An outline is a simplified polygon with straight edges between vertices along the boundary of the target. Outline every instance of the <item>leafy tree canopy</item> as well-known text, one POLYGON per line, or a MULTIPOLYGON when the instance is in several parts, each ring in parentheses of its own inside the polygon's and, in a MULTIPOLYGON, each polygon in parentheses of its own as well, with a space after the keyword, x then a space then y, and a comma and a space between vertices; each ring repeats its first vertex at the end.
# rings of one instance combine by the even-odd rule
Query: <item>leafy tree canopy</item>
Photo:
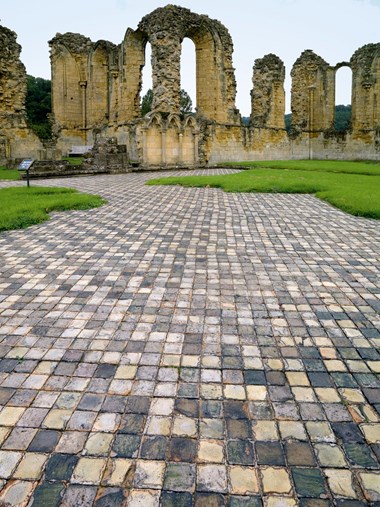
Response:
MULTIPOLYGON (((188 93, 183 89, 181 89, 180 96, 180 110, 181 114, 188 114, 192 112, 192 101, 188 93)), ((150 88, 143 97, 141 101, 141 116, 144 116, 149 113, 152 109, 153 97, 153 92, 150 88)))
POLYGON ((335 116, 334 127, 337 132, 343 132, 350 129, 351 125, 352 109, 351 105, 337 105, 335 109, 335 116))
POLYGON ((149 89, 143 97, 141 101, 141 116, 144 116, 150 112, 152 108, 153 98, 153 93, 152 89, 149 89))
POLYGON ((47 116, 51 111, 51 81, 43 78, 35 77, 28 75, 27 78, 27 85, 26 108, 28 122, 31 129, 42 139, 47 139, 51 138, 51 127, 47 116))
MULTIPOLYGON (((351 128, 351 123, 352 109, 351 105, 336 105, 335 110, 335 114, 334 129, 338 132, 344 132, 351 128)), ((289 131, 291 126, 291 122, 292 114, 285 114, 285 128, 289 131)))

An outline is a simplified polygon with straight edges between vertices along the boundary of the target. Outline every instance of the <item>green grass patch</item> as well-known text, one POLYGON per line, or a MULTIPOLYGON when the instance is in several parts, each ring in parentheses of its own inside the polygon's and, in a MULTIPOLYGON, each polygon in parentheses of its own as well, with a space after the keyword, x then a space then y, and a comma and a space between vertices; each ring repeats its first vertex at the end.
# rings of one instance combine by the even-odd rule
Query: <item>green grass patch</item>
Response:
POLYGON ((107 202, 97 195, 85 194, 81 193, 74 189, 66 188, 34 187, 12 187, 10 188, 0 189, 0 231, 19 229, 40 223, 49 219, 49 213, 54 211, 77 210, 84 210, 98 207, 107 202))
POLYGON ((76 166, 80 165, 83 163, 84 157, 79 156, 77 157, 62 157, 62 160, 68 161, 69 163, 69 165, 76 166))
POLYGON ((20 174, 17 169, 8 169, 4 167, 0 167, 0 180, 19 180, 20 178, 20 174))
MULTIPOLYGON (((189 187, 207 187, 220 188, 227 192, 289 193, 297 193, 312 194, 344 211, 356 216, 380 219, 380 176, 340 171, 327 171, 315 169, 310 170, 294 169, 262 169, 245 170, 234 174, 214 176, 190 176, 155 179, 148 181, 147 185, 179 185, 189 187)), ((330 161, 328 167, 333 168, 330 161)))
POLYGON ((295 160, 281 161, 277 160, 275 161, 256 161, 234 162, 223 164, 223 166, 232 167, 263 168, 300 170, 309 171, 315 171, 354 174, 375 175, 380 175, 380 163, 370 162, 339 161, 327 160, 295 160))

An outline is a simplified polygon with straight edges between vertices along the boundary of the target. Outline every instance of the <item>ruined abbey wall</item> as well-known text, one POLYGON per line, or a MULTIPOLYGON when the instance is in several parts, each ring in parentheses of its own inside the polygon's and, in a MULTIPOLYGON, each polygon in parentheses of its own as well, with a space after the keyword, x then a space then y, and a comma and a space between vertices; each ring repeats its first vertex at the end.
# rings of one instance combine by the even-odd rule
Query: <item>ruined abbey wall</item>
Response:
POLYGON ((41 149, 41 144, 34 134, 27 128, 25 107, 26 87, 26 70, 20 59, 21 46, 16 41, 17 35, 6 27, 0 26, 0 164, 11 158, 20 158, 30 156, 37 157, 38 150, 41 149))
MULTIPOLYGON (((112 139, 125 147, 126 159, 135 166, 196 166, 236 160, 289 158, 380 159, 380 44, 369 44, 357 50, 350 61, 333 66, 310 50, 304 51, 293 65, 291 98, 292 124, 289 133, 285 128, 284 64, 278 56, 270 54, 256 60, 253 68, 250 125, 243 125, 235 104, 236 84, 232 58, 234 45, 228 31, 220 22, 181 7, 169 5, 144 17, 135 30, 128 28, 123 41, 118 45, 105 41, 93 42, 83 35, 70 33, 58 34, 50 41, 52 78, 53 130, 58 148, 65 154, 75 145, 92 145, 99 137, 112 139), (186 37, 194 42, 196 54, 196 113, 183 116, 180 111, 180 78, 181 44, 186 37), (343 65, 352 69, 352 127, 343 134, 334 131, 336 73, 343 65), (153 110, 142 119, 140 112, 140 103, 145 52, 148 42, 152 49, 153 110)), ((5 29, 0 33, 12 41, 10 52, 0 51, 0 67, 10 71, 1 73, 0 91, 8 101, 0 113, 0 146, 4 129, 11 125, 17 139, 22 138, 22 128, 26 133, 24 104, 25 96, 25 70, 19 60, 19 49, 13 33, 5 29)))
POLYGON ((142 19, 136 30, 128 29, 122 43, 117 46, 105 41, 94 42, 79 34, 58 34, 50 41, 53 90, 54 131, 58 139, 59 146, 64 151, 77 144, 92 144, 96 135, 100 132, 110 136, 116 136, 120 143, 127 143, 132 162, 142 161, 148 164, 199 164, 201 157, 199 150, 200 123, 204 120, 218 124, 240 124, 240 117, 235 105, 236 85, 232 60, 233 44, 227 29, 219 22, 202 15, 194 14, 190 10, 173 6, 156 10, 142 19), (184 38, 190 38, 195 44, 197 63, 197 121, 182 118, 180 114, 180 75, 181 45, 184 38), (153 106, 151 114, 145 119, 140 118, 140 98, 142 83, 142 72, 145 62, 145 49, 148 42, 152 47, 153 106))

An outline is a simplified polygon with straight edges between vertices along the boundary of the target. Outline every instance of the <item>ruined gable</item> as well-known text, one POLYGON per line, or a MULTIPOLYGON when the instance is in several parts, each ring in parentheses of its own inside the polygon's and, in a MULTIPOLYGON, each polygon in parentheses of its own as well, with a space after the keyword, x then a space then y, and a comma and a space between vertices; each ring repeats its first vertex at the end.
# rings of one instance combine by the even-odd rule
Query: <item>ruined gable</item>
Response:
POLYGON ((291 72, 292 82, 291 100, 292 120, 293 129, 300 131, 321 130, 327 129, 332 127, 334 119, 335 99, 335 71, 323 58, 316 54, 311 50, 305 50, 294 64, 291 72))

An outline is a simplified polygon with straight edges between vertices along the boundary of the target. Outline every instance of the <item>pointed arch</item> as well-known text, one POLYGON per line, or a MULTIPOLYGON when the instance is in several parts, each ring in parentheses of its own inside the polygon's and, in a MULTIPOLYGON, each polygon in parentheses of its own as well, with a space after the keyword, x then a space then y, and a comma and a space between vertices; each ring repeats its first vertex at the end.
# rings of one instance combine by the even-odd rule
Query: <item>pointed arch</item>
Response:
POLYGON ((348 62, 342 62, 335 67, 335 86, 334 129, 338 132, 344 132, 351 128, 352 110, 352 70, 348 62))
POLYGON ((174 113, 170 114, 167 120, 167 123, 168 127, 176 127, 179 131, 181 127, 181 120, 179 115, 174 113))
POLYGON ((150 114, 146 116, 146 125, 148 128, 154 126, 158 127, 161 129, 163 128, 163 124, 161 115, 158 113, 150 113, 150 114))
POLYGON ((193 115, 189 115, 185 117, 184 124, 184 128, 189 127, 189 128, 193 128, 194 130, 198 128, 197 122, 194 116, 193 115))
MULTIPOLYGON (((181 47, 181 91, 184 90, 188 94, 191 99, 192 103, 192 109, 189 113, 197 109, 197 84, 196 61, 196 50, 194 42, 188 37, 185 37, 182 42, 181 47)), ((181 111, 182 109, 182 103, 181 105, 181 111)))
POLYGON ((184 38, 189 38, 194 42, 196 50, 197 107, 200 114, 212 120, 223 122, 237 122, 237 117, 235 105, 236 85, 232 60, 233 45, 229 32, 221 23, 206 16, 193 13, 188 9, 171 5, 159 8, 143 18, 138 27, 140 31, 146 33, 152 45, 153 109, 166 113, 174 112, 179 113, 180 107, 179 95, 180 91, 180 63, 181 43, 184 38))

